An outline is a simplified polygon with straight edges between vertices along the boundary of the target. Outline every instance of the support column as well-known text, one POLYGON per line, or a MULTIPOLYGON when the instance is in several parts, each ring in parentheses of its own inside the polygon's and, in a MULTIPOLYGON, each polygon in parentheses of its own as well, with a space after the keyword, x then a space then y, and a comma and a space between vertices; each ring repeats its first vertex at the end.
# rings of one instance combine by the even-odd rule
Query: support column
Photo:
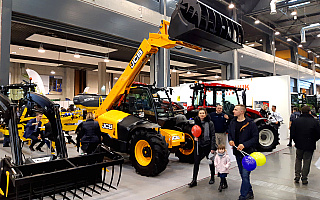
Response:
POLYGON ((316 95, 316 79, 315 75, 316 71, 315 66, 315 56, 313 56, 313 61, 312 65, 313 73, 314 80, 313 81, 313 95, 316 95))
POLYGON ((222 80, 230 80, 230 65, 225 65, 227 66, 221 66, 221 76, 222 80))
POLYGON ((111 92, 112 86, 113 77, 111 73, 106 73, 106 94, 109 94, 110 90, 111 92))
MULTIPOLYGON (((230 78, 235 79, 239 79, 240 77, 240 67, 239 65, 238 52, 236 48, 234 51, 233 49, 233 62, 232 77, 230 78)), ((237 13, 236 9, 233 9, 233 20, 236 21, 237 21, 237 13)))
POLYGON ((10 58, 10 51, 11 31, 11 26, 12 6, 12 0, 0 0, 0 14, 1 18, 0 31, 0 72, 1 70, 0 77, 0 85, 8 85, 9 83, 9 78, 10 58))
POLYGON ((74 86, 75 70, 71 68, 64 68, 64 75, 63 84, 64 88, 63 89, 64 97, 69 99, 72 100, 74 96, 75 87, 74 86))
POLYGON ((154 84, 152 83, 156 82, 157 72, 158 60, 158 56, 157 54, 153 54, 150 59, 150 84, 154 84))
POLYGON ((172 72, 171 75, 171 87, 179 86, 179 73, 177 72, 172 72))
POLYGON ((98 94, 102 95, 106 95, 106 62, 99 62, 98 65, 98 94))

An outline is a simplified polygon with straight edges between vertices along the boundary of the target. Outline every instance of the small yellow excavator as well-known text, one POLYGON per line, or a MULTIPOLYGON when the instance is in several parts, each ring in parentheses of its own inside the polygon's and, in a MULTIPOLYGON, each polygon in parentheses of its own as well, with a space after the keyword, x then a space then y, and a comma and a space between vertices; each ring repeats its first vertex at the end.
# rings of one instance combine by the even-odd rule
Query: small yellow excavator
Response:
POLYGON ((198 0, 180 0, 171 18, 171 22, 162 21, 159 32, 157 33, 149 33, 149 38, 143 40, 139 48, 121 76, 110 92, 98 108, 94 111, 96 119, 99 123, 101 131, 107 135, 104 138, 104 143, 113 149, 120 152, 129 153, 133 165, 138 173, 145 176, 155 176, 162 172, 167 167, 169 154, 168 147, 170 144, 177 145, 183 145, 184 139, 184 135, 182 132, 170 130, 162 130, 159 125, 131 114, 124 110, 142 110, 138 114, 151 116, 155 116, 155 110, 144 108, 143 103, 138 101, 136 96, 130 94, 130 89, 136 77, 153 54, 157 53, 159 48, 164 48, 168 49, 176 47, 185 47, 200 52, 202 48, 222 53, 233 49, 242 48, 243 38, 243 31, 241 25, 198 0))

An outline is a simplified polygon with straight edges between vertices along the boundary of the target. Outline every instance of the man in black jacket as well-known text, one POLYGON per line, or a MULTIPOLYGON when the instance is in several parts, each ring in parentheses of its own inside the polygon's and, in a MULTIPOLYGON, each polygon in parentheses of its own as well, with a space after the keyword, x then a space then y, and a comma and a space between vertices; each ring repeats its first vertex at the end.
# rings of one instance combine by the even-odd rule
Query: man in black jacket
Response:
POLYGON ((237 105, 234 109, 234 119, 231 121, 227 132, 230 146, 236 146, 238 148, 233 147, 233 152, 236 157, 237 162, 240 175, 241 175, 242 181, 240 192, 239 200, 251 199, 254 198, 252 187, 250 183, 250 172, 243 167, 242 163, 243 155, 238 150, 242 150, 250 154, 255 151, 255 146, 258 144, 259 138, 258 130, 256 125, 253 120, 245 117, 244 115, 246 111, 246 107, 243 105, 237 105))
POLYGON ((304 185, 308 184, 308 175, 310 170, 310 166, 314 150, 316 149, 316 143, 320 138, 320 127, 319 123, 311 114, 311 110, 309 106, 305 106, 301 109, 302 113, 299 118, 293 121, 291 125, 290 132, 292 138, 295 143, 296 150, 295 173, 295 183, 299 183, 300 177, 304 185), (302 165, 302 159, 303 161, 303 168, 302 165))
POLYGON ((222 145, 220 144, 226 145, 226 137, 227 121, 229 118, 229 116, 223 112, 223 106, 221 105, 217 105, 216 107, 216 111, 211 113, 210 114, 211 121, 214 123, 215 132, 216 140, 217 145, 222 145))

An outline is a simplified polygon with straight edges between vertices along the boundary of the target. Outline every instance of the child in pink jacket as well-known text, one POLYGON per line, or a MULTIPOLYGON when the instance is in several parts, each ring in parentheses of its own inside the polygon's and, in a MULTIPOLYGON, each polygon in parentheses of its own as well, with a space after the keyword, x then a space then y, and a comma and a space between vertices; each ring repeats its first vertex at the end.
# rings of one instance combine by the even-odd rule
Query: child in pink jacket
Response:
POLYGON ((220 177, 220 185, 218 189, 220 193, 221 192, 223 188, 224 189, 228 187, 226 179, 228 172, 229 174, 229 169, 231 164, 229 155, 228 155, 224 145, 219 145, 217 150, 217 154, 215 157, 214 163, 216 170, 218 173, 218 177, 220 177))

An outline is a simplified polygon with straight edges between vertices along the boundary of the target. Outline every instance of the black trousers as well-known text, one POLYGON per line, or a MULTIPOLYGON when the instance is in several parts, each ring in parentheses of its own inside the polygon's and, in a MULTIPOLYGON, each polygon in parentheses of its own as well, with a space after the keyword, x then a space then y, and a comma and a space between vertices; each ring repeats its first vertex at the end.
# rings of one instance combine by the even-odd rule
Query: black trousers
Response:
POLYGON ((84 153, 90 154, 94 152, 97 147, 100 143, 82 143, 81 149, 82 149, 84 153))
MULTIPOLYGON (((194 161, 193 176, 193 180, 197 180, 198 173, 199 171, 199 167, 200 163, 203 158, 208 157, 209 153, 210 153, 211 149, 210 145, 206 145, 208 146, 200 147, 199 145, 198 150, 198 154, 197 151, 197 147, 194 148, 196 148, 194 154, 194 161)), ((211 174, 211 178, 213 178, 215 173, 215 169, 213 161, 212 164, 209 165, 211 174)))
POLYGON ((311 151, 303 150, 296 148, 296 153, 295 170, 295 176, 296 178, 300 178, 301 176, 301 180, 306 180, 308 179, 308 175, 310 171, 310 167, 312 158, 314 151, 310 150, 311 151))
POLYGON ((30 135, 30 137, 29 137, 32 141, 30 147, 30 148, 34 148, 33 147, 36 143, 40 142, 40 143, 37 147, 37 148, 41 148, 46 142, 49 148, 50 146, 50 145, 49 141, 48 141, 44 139, 38 139, 38 133, 30 135))

